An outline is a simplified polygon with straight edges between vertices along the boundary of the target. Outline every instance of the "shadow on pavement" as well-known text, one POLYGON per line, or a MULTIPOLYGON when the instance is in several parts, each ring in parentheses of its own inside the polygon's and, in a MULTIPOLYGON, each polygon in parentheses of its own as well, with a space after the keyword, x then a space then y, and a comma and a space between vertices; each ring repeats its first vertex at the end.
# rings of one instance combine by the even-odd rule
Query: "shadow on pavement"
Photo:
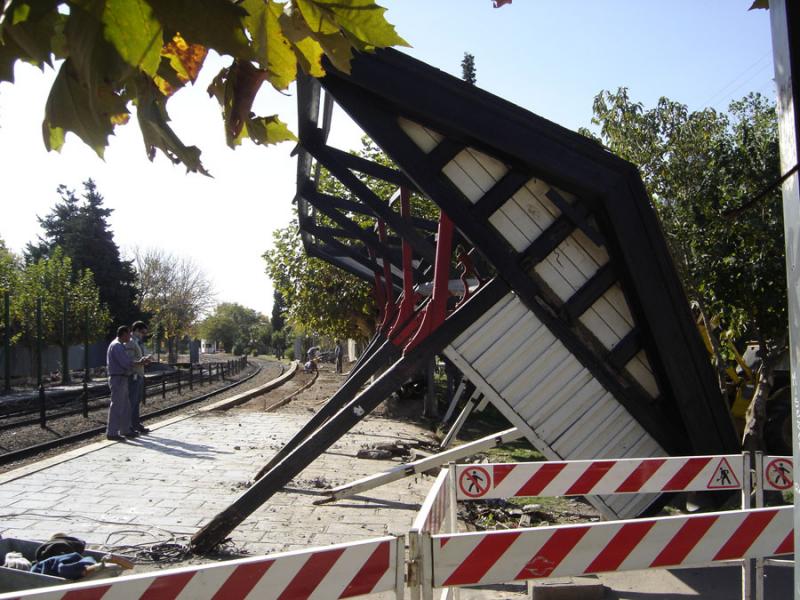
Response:
POLYGON ((129 440, 128 443, 159 452, 179 457, 204 459, 207 460, 214 459, 215 455, 228 454, 233 454, 233 451, 223 451, 214 449, 213 447, 201 444, 194 444, 165 437, 148 435, 142 437, 138 437, 133 440, 129 440))

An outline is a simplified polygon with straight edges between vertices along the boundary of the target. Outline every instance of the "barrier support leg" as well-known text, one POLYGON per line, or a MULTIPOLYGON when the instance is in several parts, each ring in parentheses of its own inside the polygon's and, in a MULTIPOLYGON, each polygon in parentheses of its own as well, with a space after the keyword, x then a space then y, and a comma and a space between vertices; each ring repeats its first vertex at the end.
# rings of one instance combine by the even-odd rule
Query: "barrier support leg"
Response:
MULTIPOLYGON (((764 454, 761 452, 756 452, 754 456, 755 468, 755 504, 756 508, 764 508, 764 454)), ((764 600, 764 557, 759 557, 755 559, 755 575, 753 585, 756 600, 764 600)))
POLYGON ((396 600, 403 600, 405 596, 405 536, 399 535, 396 540, 396 577, 395 588, 396 600))
POLYGON ((432 542, 430 533, 426 532, 422 532, 420 536, 421 548, 421 576, 422 600, 433 600, 433 571, 432 542))
POLYGON ((408 583, 410 590, 410 594, 411 600, 420 600, 420 581, 419 581, 421 569, 421 546, 418 531, 410 531, 408 535, 409 545, 408 583))
MULTIPOLYGON (((448 521, 447 525, 450 533, 458 533, 457 500, 456 464, 452 462, 448 466, 449 474, 447 484, 449 498, 448 507, 448 521)), ((447 588, 446 592, 442 595, 442 599, 447 599, 460 600, 460 588, 447 588)))
MULTIPOLYGON (((750 509, 752 506, 752 482, 751 480, 752 466, 751 456, 749 452, 743 452, 743 476, 741 496, 741 503, 742 509, 750 509)), ((753 568, 754 564, 753 559, 744 559, 741 561, 742 579, 742 600, 753 600, 753 568)))

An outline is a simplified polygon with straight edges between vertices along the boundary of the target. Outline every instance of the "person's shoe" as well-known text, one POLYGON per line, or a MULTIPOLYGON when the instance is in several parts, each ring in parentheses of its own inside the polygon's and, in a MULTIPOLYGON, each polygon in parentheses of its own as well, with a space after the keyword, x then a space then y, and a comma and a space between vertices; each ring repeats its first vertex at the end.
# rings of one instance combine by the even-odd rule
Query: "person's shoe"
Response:
POLYGON ((139 433, 135 431, 132 431, 125 433, 122 435, 126 438, 135 438, 139 436, 139 433))
POLYGON ((107 435, 106 438, 111 441, 124 441, 124 437, 120 435, 107 435))
POLYGON ((135 431, 141 434, 146 434, 150 432, 150 429, 141 424, 135 428, 135 431))

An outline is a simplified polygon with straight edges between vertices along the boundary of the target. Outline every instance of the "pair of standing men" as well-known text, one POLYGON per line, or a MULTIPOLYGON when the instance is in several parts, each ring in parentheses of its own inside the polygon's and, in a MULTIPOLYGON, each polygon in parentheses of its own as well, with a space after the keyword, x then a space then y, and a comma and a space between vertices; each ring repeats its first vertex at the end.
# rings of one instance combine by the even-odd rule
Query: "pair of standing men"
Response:
POLYGON ((144 356, 143 339, 147 332, 147 326, 138 320, 131 328, 124 326, 117 328, 117 337, 108 347, 107 360, 111 401, 109 408, 106 437, 111 440, 120 440, 124 437, 134 437, 149 430, 140 423, 139 409, 144 389, 144 366, 150 361, 149 356, 144 356))

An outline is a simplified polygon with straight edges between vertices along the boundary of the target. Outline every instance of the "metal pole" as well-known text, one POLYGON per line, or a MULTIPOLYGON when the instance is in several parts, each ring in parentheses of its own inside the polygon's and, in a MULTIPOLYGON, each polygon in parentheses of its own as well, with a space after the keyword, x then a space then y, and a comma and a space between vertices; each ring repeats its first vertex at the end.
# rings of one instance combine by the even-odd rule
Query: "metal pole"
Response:
POLYGON ((36 351, 37 359, 36 364, 38 393, 40 409, 40 428, 46 428, 46 417, 45 394, 42 376, 42 305, 41 298, 38 298, 36 302, 36 351))
POLYGON ((89 309, 87 305, 85 310, 84 329, 84 367, 83 386, 82 399, 83 417, 88 419, 88 383, 90 379, 89 370, 89 328, 90 322, 89 309))
POLYGON ((6 291, 4 294, 4 339, 3 343, 4 355, 4 393, 7 394, 11 392, 11 376, 10 337, 11 333, 10 329, 10 292, 6 291))
MULTIPOLYGON (((769 0, 769 7, 777 101, 777 115, 780 144, 780 173, 786 173, 797 165, 800 154, 800 53, 800 3, 787 0, 769 0)), ((789 349, 791 374, 793 460, 794 482, 800 481, 800 402, 800 386, 797 378, 800 365, 800 274, 798 262, 800 251, 798 236, 800 229, 800 175, 796 172, 782 183, 783 215, 785 236, 789 335, 789 349)), ((795 555, 800 549, 800 493, 795 489, 794 498, 794 545, 795 555)), ((794 574, 794 600, 800 600, 800 561, 795 561, 794 574)))
POLYGON ((177 368, 177 373, 176 371, 177 379, 177 390, 179 395, 182 394, 181 379, 182 375, 180 369, 181 368, 177 368))
POLYGON ((163 375, 162 373, 161 384, 161 393, 162 399, 165 399, 166 395, 166 373, 164 373, 163 375))
MULTIPOLYGON (((752 467, 752 460, 750 452, 744 452, 742 456, 743 466, 742 470, 743 476, 741 495, 741 505, 742 509, 748 509, 752 508, 752 483, 751 479, 752 467)), ((742 587, 741 596, 742 600, 753 600, 753 577, 754 563, 753 559, 744 559, 741 561, 742 579, 742 587)))
POLYGON ((193 365, 190 361, 189 370, 189 377, 188 379, 190 392, 191 391, 193 390, 193 365))
POLYGON ((65 291, 63 302, 61 336, 61 353, 62 351, 61 380, 61 384, 69 384, 71 380, 70 376, 69 361, 69 350, 67 330, 68 330, 67 320, 68 316, 68 297, 65 291))

